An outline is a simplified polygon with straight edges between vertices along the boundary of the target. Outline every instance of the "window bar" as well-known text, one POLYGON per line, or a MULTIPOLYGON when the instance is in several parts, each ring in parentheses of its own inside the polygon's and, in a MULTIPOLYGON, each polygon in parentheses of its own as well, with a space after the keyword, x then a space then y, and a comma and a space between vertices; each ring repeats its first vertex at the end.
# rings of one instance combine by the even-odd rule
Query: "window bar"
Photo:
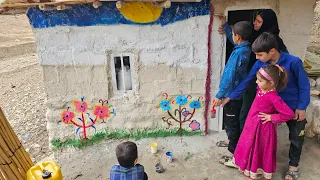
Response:
POLYGON ((124 66, 123 55, 122 54, 120 55, 121 61, 122 75, 123 84, 124 88, 124 92, 126 93, 125 77, 125 75, 124 68, 125 70, 124 66))

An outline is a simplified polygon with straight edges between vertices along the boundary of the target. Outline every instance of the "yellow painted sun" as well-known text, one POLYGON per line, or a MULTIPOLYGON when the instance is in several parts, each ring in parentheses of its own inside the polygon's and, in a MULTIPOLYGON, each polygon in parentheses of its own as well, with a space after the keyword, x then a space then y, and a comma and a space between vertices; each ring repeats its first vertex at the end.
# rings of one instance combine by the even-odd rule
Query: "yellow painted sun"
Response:
POLYGON ((122 4, 120 9, 119 10, 124 16, 127 19, 133 22, 140 23, 148 23, 156 21, 160 16, 162 12, 163 8, 152 5, 150 2, 124 2, 126 3, 122 4))

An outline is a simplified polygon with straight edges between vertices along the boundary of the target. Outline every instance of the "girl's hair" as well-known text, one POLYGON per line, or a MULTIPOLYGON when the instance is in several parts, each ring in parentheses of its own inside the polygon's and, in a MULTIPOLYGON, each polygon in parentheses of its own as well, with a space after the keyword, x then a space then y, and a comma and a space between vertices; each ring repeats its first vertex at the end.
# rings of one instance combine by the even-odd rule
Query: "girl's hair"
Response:
POLYGON ((269 80, 269 78, 264 76, 260 71, 260 69, 258 72, 261 78, 262 78, 268 82, 271 83, 269 82, 273 81, 275 86, 276 90, 281 90, 285 89, 286 86, 288 82, 288 74, 284 67, 277 65, 268 65, 263 67, 262 68, 262 69, 266 74, 270 76, 271 80, 269 80))

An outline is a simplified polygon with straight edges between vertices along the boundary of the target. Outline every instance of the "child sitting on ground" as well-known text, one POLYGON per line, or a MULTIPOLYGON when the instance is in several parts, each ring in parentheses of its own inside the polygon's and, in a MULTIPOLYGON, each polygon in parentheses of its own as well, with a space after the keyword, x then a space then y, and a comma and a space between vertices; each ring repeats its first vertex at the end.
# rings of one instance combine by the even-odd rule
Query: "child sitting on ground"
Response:
POLYGON ((118 159, 119 164, 112 167, 110 173, 110 180, 148 180, 148 176, 147 175, 144 171, 144 167, 142 165, 138 164, 137 165, 138 157, 138 152, 136 144, 132 142, 128 141, 122 143, 117 146, 116 151, 117 161, 118 159))

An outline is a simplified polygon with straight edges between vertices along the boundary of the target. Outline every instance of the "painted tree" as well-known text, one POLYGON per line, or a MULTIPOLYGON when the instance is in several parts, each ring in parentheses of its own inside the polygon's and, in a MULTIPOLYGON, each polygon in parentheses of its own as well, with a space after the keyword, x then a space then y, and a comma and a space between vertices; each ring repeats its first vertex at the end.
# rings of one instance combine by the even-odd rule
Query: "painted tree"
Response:
POLYGON ((200 130, 200 123, 195 120, 192 120, 193 117, 196 111, 196 109, 198 109, 202 107, 201 103, 202 97, 200 97, 196 100, 192 100, 192 96, 188 95, 183 95, 183 92, 182 92, 176 96, 173 100, 169 99, 167 93, 163 93, 162 96, 163 97, 158 106, 159 107, 164 111, 168 112, 168 117, 162 117, 163 122, 167 123, 168 126, 167 129, 174 125, 171 123, 175 122, 179 124, 179 130, 182 131, 182 125, 185 123, 190 122, 189 126, 193 131, 200 130), (176 108, 173 109, 174 105, 176 108))
POLYGON ((88 103, 84 100, 84 96, 79 100, 74 100, 72 104, 75 110, 75 111, 69 110, 72 108, 68 106, 67 110, 63 111, 61 114, 62 121, 61 119, 58 123, 63 122, 61 123, 68 124, 72 124, 77 127, 76 134, 83 134, 83 139, 88 139, 87 136, 87 129, 89 128, 93 128, 96 133, 96 129, 95 124, 99 121, 101 121, 101 123, 105 123, 105 120, 109 118, 111 114, 116 115, 115 110, 110 108, 113 106, 108 106, 108 101, 105 101, 101 99, 99 100, 99 104, 94 105, 91 113, 95 116, 95 119, 91 118, 91 114, 90 113, 88 103), (76 118, 78 121, 77 123, 75 120, 76 118), (76 116, 77 113, 77 118, 76 116))

